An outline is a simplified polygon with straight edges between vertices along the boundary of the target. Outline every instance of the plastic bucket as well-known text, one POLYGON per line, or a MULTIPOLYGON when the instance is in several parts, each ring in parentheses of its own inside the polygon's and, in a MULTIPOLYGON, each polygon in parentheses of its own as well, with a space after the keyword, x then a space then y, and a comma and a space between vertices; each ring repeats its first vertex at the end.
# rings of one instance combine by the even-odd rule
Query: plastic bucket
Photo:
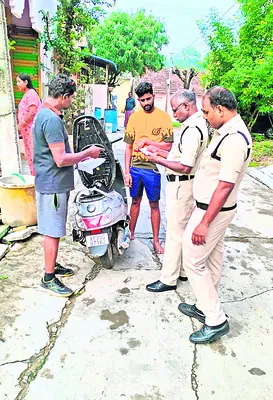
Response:
POLYGON ((105 122, 105 130, 106 134, 111 134, 112 132, 112 123, 107 122, 106 124, 105 122))
POLYGON ((94 117, 99 120, 101 119, 101 117, 102 111, 100 107, 95 107, 94 112, 94 117))
POLYGON ((2 213, 2 219, 3 223, 14 227, 24 225, 29 226, 37 224, 37 219, 36 202, 34 182, 34 177, 27 175, 19 175, 17 176, 12 176, 0 178, 0 205, 2 213))
POLYGON ((104 112, 104 116, 105 124, 108 123, 112 123, 112 132, 117 132, 117 110, 111 109, 105 109, 104 112))

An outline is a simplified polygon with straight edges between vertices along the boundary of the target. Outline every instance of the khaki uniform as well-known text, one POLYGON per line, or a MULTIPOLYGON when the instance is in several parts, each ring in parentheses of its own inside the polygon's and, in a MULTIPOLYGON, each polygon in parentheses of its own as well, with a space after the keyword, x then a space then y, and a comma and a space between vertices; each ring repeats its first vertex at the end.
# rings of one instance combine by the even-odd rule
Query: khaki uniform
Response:
MULTIPOLYGON (((210 225, 206 237, 206 244, 197 246, 192 244, 192 234, 194 230, 201 221, 206 211, 200 208, 196 207, 193 212, 187 225, 183 239, 183 265, 197 300, 196 307, 205 313, 206 319, 206 324, 212 326, 219 325, 225 321, 226 317, 221 307, 218 291, 221 276, 224 245, 224 238, 226 229, 235 215, 235 209, 230 210, 220 211, 210 225)), ((205 151, 194 180, 193 189, 193 195, 195 200, 200 203, 209 204, 219 181, 234 183, 235 185, 224 205, 223 208, 228 208, 234 206, 237 201, 238 188, 247 169, 250 159, 251 137, 244 123, 238 114, 230 120, 214 133, 213 137, 208 147, 205 151), (222 142, 217 151, 216 157, 220 157, 220 160, 212 157, 217 145, 227 133, 229 134, 222 142), (244 134, 245 138, 241 135, 238 131, 244 134), (249 143, 247 145, 245 137, 249 143)))
POLYGON ((176 172, 166 168, 166 173, 167 177, 173 177, 174 181, 168 181, 166 187, 166 210, 167 228, 165 250, 162 271, 160 281, 167 285, 176 285, 179 276, 186 276, 182 264, 182 239, 194 202, 192 189, 193 183, 193 179, 179 181, 179 176, 184 176, 189 178, 194 176, 196 170, 201 159, 202 154, 206 147, 208 138, 208 131, 205 120, 199 112, 191 116, 182 124, 181 133, 175 140, 166 160, 179 162, 184 165, 193 167, 189 175, 176 172), (203 140, 201 145, 201 134, 197 127, 200 129, 203 135, 203 140), (184 132, 181 140, 181 134, 184 132))

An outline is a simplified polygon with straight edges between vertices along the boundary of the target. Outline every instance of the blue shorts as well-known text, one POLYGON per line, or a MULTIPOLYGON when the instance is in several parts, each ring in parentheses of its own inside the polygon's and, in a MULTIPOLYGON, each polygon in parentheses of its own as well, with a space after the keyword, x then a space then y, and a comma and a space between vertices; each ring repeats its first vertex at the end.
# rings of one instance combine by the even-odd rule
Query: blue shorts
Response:
POLYGON ((145 169, 133 167, 131 166, 130 171, 132 178, 132 186, 130 189, 130 196, 135 199, 135 198, 139 198, 143 196, 143 190, 145 187, 146 194, 149 200, 153 202, 159 201, 160 197, 161 183, 161 176, 159 172, 154 170, 145 169))

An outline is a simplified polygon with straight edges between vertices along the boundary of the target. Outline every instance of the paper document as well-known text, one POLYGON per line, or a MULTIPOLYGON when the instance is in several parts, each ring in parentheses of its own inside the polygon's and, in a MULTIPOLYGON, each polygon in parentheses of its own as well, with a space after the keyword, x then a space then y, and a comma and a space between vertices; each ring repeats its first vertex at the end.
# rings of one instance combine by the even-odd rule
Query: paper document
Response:
POLYGON ((78 169, 82 171, 84 171, 90 174, 93 174, 93 170, 102 164, 105 160, 105 158, 98 158, 94 159, 92 158, 88 158, 90 159, 86 159, 78 163, 78 169))
MULTIPOLYGON (((140 149, 140 150, 144 155, 149 156, 150 154, 154 154, 150 152, 146 146, 140 149)), ((165 172, 165 167, 160 164, 156 164, 159 172, 162 174, 165 172)))
POLYGON ((143 154, 147 156, 147 155, 151 154, 146 146, 140 149, 140 150, 143 154))

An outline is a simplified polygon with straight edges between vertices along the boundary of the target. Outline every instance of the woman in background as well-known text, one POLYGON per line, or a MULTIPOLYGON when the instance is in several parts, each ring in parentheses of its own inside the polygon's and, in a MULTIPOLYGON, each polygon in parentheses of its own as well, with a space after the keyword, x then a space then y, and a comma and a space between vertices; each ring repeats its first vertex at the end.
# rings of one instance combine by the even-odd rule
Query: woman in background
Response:
POLYGON ((37 113, 41 107, 41 101, 36 91, 33 86, 30 76, 22 72, 17 78, 17 85, 20 91, 24 92, 23 98, 21 100, 18 106, 18 131, 22 136, 24 144, 25 152, 31 175, 35 175, 35 171, 33 165, 33 139, 32 126, 34 118, 37 113))

